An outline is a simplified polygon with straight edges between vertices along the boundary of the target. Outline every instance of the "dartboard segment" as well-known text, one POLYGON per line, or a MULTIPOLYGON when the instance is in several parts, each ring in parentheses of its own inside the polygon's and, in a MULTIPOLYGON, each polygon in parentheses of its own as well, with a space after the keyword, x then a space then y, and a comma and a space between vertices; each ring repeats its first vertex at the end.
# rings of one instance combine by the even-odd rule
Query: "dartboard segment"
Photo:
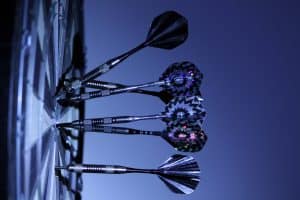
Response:
MULTIPOLYGON (((69 70, 71 78, 75 73, 77 78, 81 76, 83 65, 79 68, 72 67, 74 37, 79 34, 82 34, 81 23, 77 22, 81 19, 81 10, 82 2, 78 0, 73 1, 63 0, 41 1, 22 1, 20 7, 22 11, 18 19, 21 31, 16 31, 17 44, 21 48, 16 49, 15 60, 13 67, 15 75, 15 79, 12 92, 13 106, 15 110, 12 114, 12 120, 11 130, 14 130, 11 137, 10 156, 9 166, 16 166, 10 168, 9 172, 11 179, 8 187, 11 195, 11 199, 75 199, 75 192, 81 192, 77 187, 81 175, 70 173, 62 174, 69 184, 60 181, 56 173, 55 168, 56 164, 62 164, 66 165, 75 162, 75 158, 81 158, 82 141, 81 143, 71 138, 67 138, 74 150, 73 152, 66 148, 62 139, 61 135, 55 125, 58 121, 79 119, 83 112, 83 106, 76 107, 64 108, 57 104, 55 94, 58 82, 67 68, 71 66, 69 70)), ((79 135, 77 130, 73 133, 79 135)))

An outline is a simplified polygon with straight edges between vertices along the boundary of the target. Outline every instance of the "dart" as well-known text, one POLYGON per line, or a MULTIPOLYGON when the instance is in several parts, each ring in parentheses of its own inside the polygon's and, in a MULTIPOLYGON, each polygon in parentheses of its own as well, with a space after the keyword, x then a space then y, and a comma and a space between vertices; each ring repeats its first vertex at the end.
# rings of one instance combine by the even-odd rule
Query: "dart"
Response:
POLYGON ((179 194, 191 194, 196 188, 200 180, 199 176, 200 172, 199 166, 194 158, 190 156, 180 155, 176 154, 167 159, 161 166, 156 169, 142 169, 123 166, 117 165, 103 165, 87 164, 83 164, 63 166, 57 166, 55 170, 67 170, 72 172, 81 173, 87 173, 110 174, 118 174, 133 173, 154 174, 158 176, 172 192, 179 194))
MULTIPOLYGON (((136 89, 134 90, 130 90, 129 92, 133 93, 137 93, 141 94, 150 95, 156 97, 157 97, 166 104, 173 98, 174 98, 174 96, 165 90, 157 91, 152 91, 140 89, 136 89)), ((95 80, 91 80, 86 83, 85 86, 89 88, 100 89, 112 89, 129 87, 129 86, 117 83, 108 82, 95 80)), ((198 90, 198 94, 194 94, 201 96, 200 90, 199 92, 198 90)))
POLYGON ((152 23, 146 39, 144 42, 134 48, 123 54, 107 61, 103 64, 97 67, 93 70, 88 73, 83 77, 82 82, 83 83, 93 79, 110 70, 118 64, 136 52, 148 46, 153 47, 164 49, 172 49, 178 46, 184 42, 187 38, 188 34, 188 27, 187 20, 181 15, 174 11, 167 11, 160 15, 155 18, 152 23))
POLYGON ((96 78, 97 77, 107 72, 133 54, 146 47, 153 47, 163 49, 171 49, 175 48, 183 43, 187 39, 188 35, 188 23, 185 17, 181 16, 181 15, 174 11, 167 11, 158 16, 153 20, 149 30, 145 41, 138 45, 134 48, 120 55, 109 60, 95 68, 86 74, 79 80, 75 80, 70 83, 68 83, 68 87, 74 88, 79 88, 85 83, 96 78))
POLYGON ((80 120, 76 120, 72 122, 64 123, 60 123, 56 124, 57 127, 61 127, 78 128, 86 126, 94 126, 96 127, 100 125, 111 124, 126 123, 143 120, 162 119, 166 124, 176 126, 180 124, 182 125, 189 124, 194 125, 198 125, 202 124, 204 118, 206 113, 201 103, 203 99, 198 96, 194 96, 188 97, 180 96, 173 99, 165 106, 165 110, 159 114, 139 116, 122 116, 108 117, 88 119, 80 120))
MULTIPOLYGON (((163 88, 166 92, 174 96, 185 95, 192 95, 199 94, 199 90, 201 82, 203 75, 197 68, 193 63, 187 61, 171 64, 162 75, 158 81, 137 85, 122 87, 108 88, 76 95, 70 98, 70 101, 79 101, 102 97, 121 93, 135 91, 139 89, 148 87, 159 86, 163 88)), ((85 84, 85 85, 94 87, 98 86, 97 82, 90 81, 85 84)), ((61 99, 57 101, 64 101, 64 99, 61 99)), ((103 86, 100 84, 101 88, 103 86)))
MULTIPOLYGON (((165 130, 161 131, 152 131, 142 130, 124 127, 108 126, 85 126, 71 127, 85 132, 109 133, 109 134, 132 135, 142 135, 159 136, 170 144, 174 148, 179 151, 186 152, 197 152, 201 150, 204 146, 207 140, 207 136, 201 128, 200 126, 192 126, 185 125, 181 126, 168 126, 165 130)), ((68 135, 71 136, 73 135, 68 135)))

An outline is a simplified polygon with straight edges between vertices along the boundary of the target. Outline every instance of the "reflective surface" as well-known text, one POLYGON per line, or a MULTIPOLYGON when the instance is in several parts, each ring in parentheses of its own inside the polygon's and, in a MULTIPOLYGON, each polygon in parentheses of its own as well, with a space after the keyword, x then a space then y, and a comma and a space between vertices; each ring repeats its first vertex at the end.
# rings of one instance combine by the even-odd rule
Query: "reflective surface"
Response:
POLYGON ((198 165, 196 161, 193 157, 180 155, 176 154, 171 157, 159 167, 160 173, 160 178, 173 192, 181 194, 191 194, 196 188, 200 180, 199 176, 200 170, 198 165))

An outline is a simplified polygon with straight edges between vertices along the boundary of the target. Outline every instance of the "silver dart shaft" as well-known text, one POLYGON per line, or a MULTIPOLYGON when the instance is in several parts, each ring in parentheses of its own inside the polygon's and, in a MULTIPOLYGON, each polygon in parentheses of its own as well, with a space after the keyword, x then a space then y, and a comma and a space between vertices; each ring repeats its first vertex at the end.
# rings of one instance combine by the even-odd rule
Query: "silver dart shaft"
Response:
POLYGON ((146 169, 139 169, 133 168, 117 165, 104 165, 84 164, 78 164, 76 165, 70 165, 66 167, 63 167, 59 166, 54 169, 59 170, 61 170, 62 169, 78 173, 91 173, 110 174, 115 174, 134 173, 158 173, 159 171, 160 170, 146 169))
POLYGON ((81 101, 96 98, 101 97, 108 96, 125 92, 128 92, 143 88, 150 87, 165 85, 169 84, 168 82, 164 81, 155 81, 157 82, 152 82, 138 85, 128 86, 121 88, 103 89, 102 89, 95 91, 85 93, 78 95, 76 95, 70 98, 71 101, 81 101))
POLYGON ((75 128, 80 129, 80 128, 97 126, 107 124, 127 123, 135 121, 145 120, 156 119, 160 119, 165 117, 165 115, 159 114, 155 114, 157 115, 139 116, 120 116, 114 117, 96 118, 92 119, 78 120, 68 123, 59 123, 55 125, 59 128, 62 127, 64 127, 75 128))

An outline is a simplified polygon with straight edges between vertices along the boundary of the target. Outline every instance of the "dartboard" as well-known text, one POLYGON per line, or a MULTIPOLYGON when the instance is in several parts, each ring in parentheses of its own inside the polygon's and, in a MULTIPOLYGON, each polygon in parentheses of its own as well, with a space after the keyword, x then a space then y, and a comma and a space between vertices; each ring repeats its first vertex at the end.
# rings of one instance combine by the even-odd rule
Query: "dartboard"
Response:
POLYGON ((60 122, 74 120, 83 118, 83 103, 72 107, 63 107, 57 103, 56 96, 60 89, 59 84, 63 78, 80 78, 83 72, 84 64, 82 22, 82 1, 78 0, 42 0, 33 0, 29 1, 20 1, 16 11, 14 37, 14 43, 11 68, 10 93, 8 141, 8 171, 9 175, 8 184, 9 199, 80 199, 81 181, 81 174, 55 171, 55 166, 82 162, 83 137, 82 133, 75 130, 70 130, 72 134, 59 131, 54 124, 60 122))

